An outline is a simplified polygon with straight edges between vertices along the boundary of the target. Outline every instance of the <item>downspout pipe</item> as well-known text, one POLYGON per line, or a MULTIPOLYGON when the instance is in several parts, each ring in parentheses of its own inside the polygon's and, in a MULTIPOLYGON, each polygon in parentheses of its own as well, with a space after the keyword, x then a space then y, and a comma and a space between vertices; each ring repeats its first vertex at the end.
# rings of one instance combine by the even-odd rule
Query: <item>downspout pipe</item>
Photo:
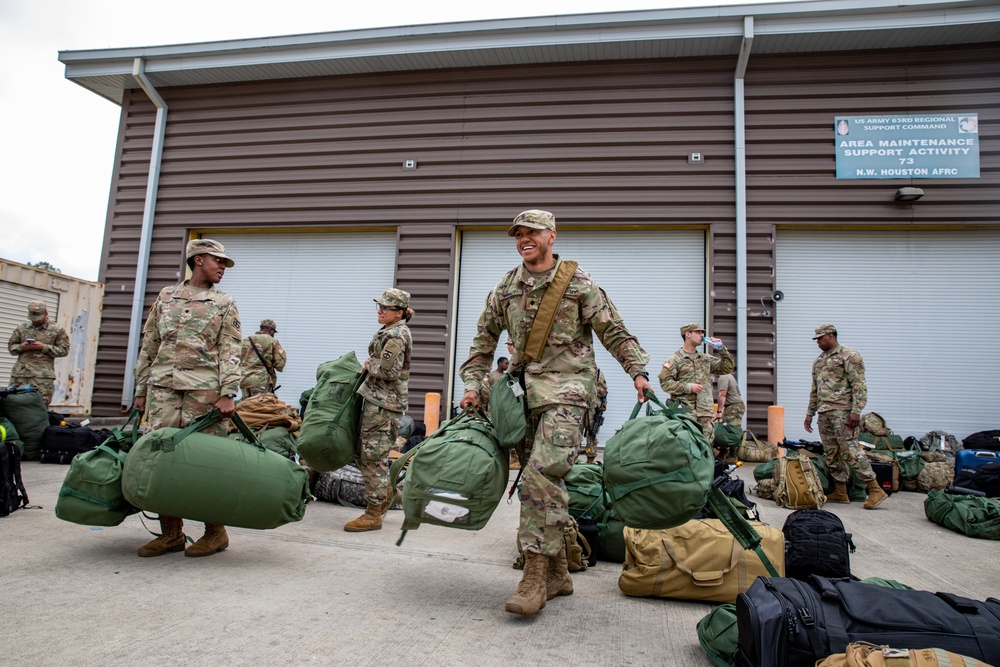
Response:
POLYGON ((747 401, 748 369, 748 317, 747 294, 747 206, 744 78, 750 55, 753 38, 754 22, 752 15, 744 18, 744 33, 734 78, 735 179, 736 225, 736 295, 737 317, 737 348, 739 352, 736 365, 738 386, 743 397, 747 401))
POLYGON ((121 403, 123 411, 132 405, 135 386, 134 371, 138 355, 139 343, 145 310, 144 304, 157 194, 160 175, 168 107, 145 74, 145 59, 137 57, 134 61, 133 76, 156 108, 152 148, 148 176, 137 262, 123 385, 121 403))

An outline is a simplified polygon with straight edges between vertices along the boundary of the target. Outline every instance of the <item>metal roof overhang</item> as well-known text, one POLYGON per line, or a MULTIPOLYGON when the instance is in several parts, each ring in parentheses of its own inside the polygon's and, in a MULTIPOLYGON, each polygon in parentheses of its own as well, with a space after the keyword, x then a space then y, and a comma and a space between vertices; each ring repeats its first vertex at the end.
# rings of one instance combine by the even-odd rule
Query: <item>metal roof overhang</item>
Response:
POLYGON ((65 77, 119 105, 125 89, 140 87, 132 75, 134 58, 144 58, 146 74, 157 88, 384 72, 511 65, 679 57, 738 56, 742 44, 744 16, 754 17, 754 53, 808 53, 1000 42, 1000 4, 993 0, 816 0, 816 1, 539 17, 395 27, 177 45, 59 52, 59 60, 66 65, 65 77))

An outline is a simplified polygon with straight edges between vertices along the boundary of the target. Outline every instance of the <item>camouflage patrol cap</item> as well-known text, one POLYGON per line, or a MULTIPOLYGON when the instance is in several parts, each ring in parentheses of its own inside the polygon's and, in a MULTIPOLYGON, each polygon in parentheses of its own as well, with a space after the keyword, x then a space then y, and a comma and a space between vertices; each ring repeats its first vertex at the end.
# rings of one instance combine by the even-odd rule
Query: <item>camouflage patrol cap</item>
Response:
POLYGON ((836 335, 837 333, 836 327, 832 324, 825 324, 820 326, 815 329, 815 335, 813 336, 813 340, 816 340, 827 334, 833 333, 832 334, 836 335))
POLYGON ((226 255, 224 246, 215 240, 202 238, 189 241, 186 250, 186 258, 190 258, 198 255, 209 254, 221 259, 225 260, 224 263, 227 268, 232 268, 235 264, 234 260, 226 255))
POLYGON ((275 321, 271 319, 265 319, 260 322, 260 327, 261 329, 268 328, 274 330, 277 334, 277 330, 275 321))
POLYGON ((29 303, 28 306, 28 313, 33 316, 38 315, 38 316, 43 315, 47 313, 47 308, 46 304, 42 301, 35 300, 29 303))
POLYGON ((514 236, 516 228, 520 226, 541 230, 550 230, 555 231, 556 227, 555 218, 553 214, 547 211, 533 209, 522 212, 514 218, 512 226, 507 231, 508 236, 514 236))
POLYGON ((699 331, 705 333, 706 330, 698 323, 688 323, 680 327, 680 332, 682 336, 689 332, 699 331))
POLYGON ((409 305, 410 293, 395 288, 391 288, 384 291, 381 296, 373 300, 383 306, 401 308, 407 308, 409 305))

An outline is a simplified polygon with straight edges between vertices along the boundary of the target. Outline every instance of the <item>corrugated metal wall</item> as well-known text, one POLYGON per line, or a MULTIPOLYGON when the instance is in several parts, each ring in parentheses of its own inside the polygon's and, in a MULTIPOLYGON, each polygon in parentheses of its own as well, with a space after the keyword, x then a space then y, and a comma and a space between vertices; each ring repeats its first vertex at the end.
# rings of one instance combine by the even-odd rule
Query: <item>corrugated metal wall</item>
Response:
MULTIPOLYGON (((386 224, 399 228, 398 285, 414 294, 415 365, 410 389, 418 411, 424 392, 445 390, 456 227, 502 225, 521 209, 539 207, 555 211, 561 223, 586 226, 703 226, 709 229, 709 328, 734 341, 736 326, 732 59, 690 59, 441 71, 160 90, 170 107, 146 302, 163 286, 178 279, 187 229, 278 227, 302 228, 386 224), (703 164, 688 164, 691 151, 705 155, 703 164), (403 160, 417 160, 416 170, 403 170, 403 160)), ((997 48, 967 48, 912 54, 893 52, 752 57, 746 79, 749 211, 749 408, 751 425, 759 429, 774 398, 774 321, 760 316, 760 298, 774 290, 774 232, 776 225, 982 223, 996 220, 987 192, 996 192, 997 48), (834 177, 832 115, 881 111, 978 110, 983 141, 981 182, 925 182, 934 192, 912 208, 891 201, 899 181, 838 182, 834 177)), ((154 106, 138 91, 126 96, 102 277, 107 285, 94 413, 118 413, 130 303, 154 117, 154 106)), ((656 285, 656 259, 637 250, 636 275, 656 285)))

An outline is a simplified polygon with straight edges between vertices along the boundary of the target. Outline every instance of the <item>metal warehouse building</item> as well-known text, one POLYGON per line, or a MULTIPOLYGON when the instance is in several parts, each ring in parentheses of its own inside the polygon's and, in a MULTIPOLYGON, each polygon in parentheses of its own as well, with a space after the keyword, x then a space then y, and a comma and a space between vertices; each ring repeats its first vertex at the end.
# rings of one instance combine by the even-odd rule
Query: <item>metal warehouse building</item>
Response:
MULTIPOLYGON (((578 15, 415 26, 168 46, 61 52, 67 78, 122 107, 99 281, 106 284, 93 402, 94 414, 113 415, 128 400, 141 320, 160 289, 183 278, 183 243, 198 234, 218 238, 237 261, 219 287, 236 297, 246 332, 265 316, 276 320, 289 360, 279 394, 290 403, 313 384, 315 366, 353 349, 362 356, 377 323, 372 298, 391 285, 413 293, 412 411, 420 412, 425 391, 441 392, 445 406, 461 397, 456 368, 465 358, 486 292, 520 259, 503 231, 519 210, 551 209, 560 224, 556 252, 579 261, 608 292, 650 355, 652 376, 680 343, 679 324, 701 319, 736 352, 751 427, 762 429, 769 404, 785 405, 789 437, 801 436, 817 325, 831 321, 867 361, 871 409, 881 413, 897 433, 920 435, 934 427, 959 435, 998 426, 1000 339, 1000 6, 995 1, 824 0, 808 2, 578 15), (978 119, 978 176, 945 179, 887 169, 880 177, 838 179, 837 116, 940 118, 958 114, 978 119), (925 195, 917 201, 896 201, 902 187, 919 187, 925 195)), ((624 420, 633 403, 631 382, 601 348, 598 361, 610 380, 608 432, 624 420)))

